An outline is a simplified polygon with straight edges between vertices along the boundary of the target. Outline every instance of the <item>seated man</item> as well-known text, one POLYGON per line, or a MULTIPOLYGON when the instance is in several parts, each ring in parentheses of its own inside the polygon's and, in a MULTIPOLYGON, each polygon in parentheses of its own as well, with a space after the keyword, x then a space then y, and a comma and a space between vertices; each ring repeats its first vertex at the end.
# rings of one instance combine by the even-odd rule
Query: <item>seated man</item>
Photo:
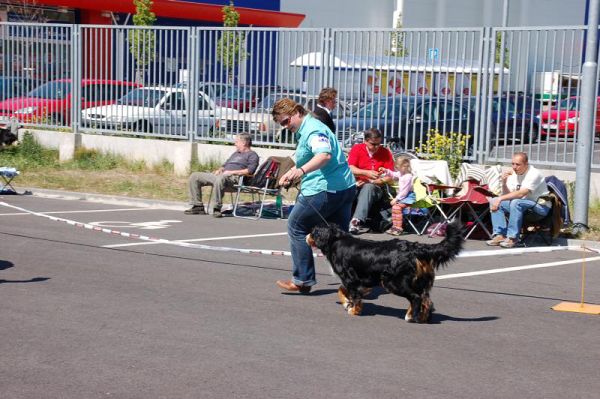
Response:
POLYGON ((551 208, 551 203, 541 198, 549 193, 544 178, 538 170, 528 164, 528 155, 523 152, 516 152, 512 158, 512 169, 503 172, 501 177, 503 182, 502 195, 490 200, 491 215, 494 235, 492 240, 487 241, 487 245, 508 248, 513 247, 519 243, 519 237, 523 223, 524 213, 529 210, 542 217, 546 216, 551 208))
POLYGON ((221 217, 222 199, 225 188, 234 186, 239 180, 239 175, 252 175, 256 171, 259 161, 259 156, 251 148, 251 136, 247 133, 241 133, 236 136, 235 143, 236 150, 220 168, 211 173, 207 172, 195 172, 190 175, 188 184, 190 201, 193 207, 185 211, 186 214, 203 215, 207 214, 202 201, 202 186, 213 186, 213 217, 221 217))
POLYGON ((380 207, 384 198, 387 194, 384 186, 392 180, 390 177, 381 177, 380 168, 384 168, 390 170, 394 170, 394 161, 393 156, 390 150, 381 146, 382 140, 382 134, 378 129, 372 128, 364 131, 364 143, 355 144, 351 149, 348 157, 348 161, 350 168, 356 179, 358 191, 356 206, 350 225, 349 231, 353 234, 358 234, 368 231, 366 224, 367 219, 371 211, 376 211, 375 207, 380 207))

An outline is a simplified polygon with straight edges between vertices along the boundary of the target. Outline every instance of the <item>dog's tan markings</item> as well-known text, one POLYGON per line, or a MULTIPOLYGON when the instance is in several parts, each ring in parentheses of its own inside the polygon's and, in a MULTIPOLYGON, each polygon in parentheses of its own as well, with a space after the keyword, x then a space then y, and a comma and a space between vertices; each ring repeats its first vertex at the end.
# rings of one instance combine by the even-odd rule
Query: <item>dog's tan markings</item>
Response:
POLYGON ((313 248, 317 245, 315 245, 315 241, 311 234, 307 234, 305 240, 308 245, 312 248, 313 248))
POLYGON ((412 311, 412 303, 409 303, 409 306, 406 312, 405 319, 405 321, 410 322, 414 321, 413 320, 412 311))
POLYGON ((422 298, 421 308, 419 313, 418 322, 419 323, 425 323, 428 321, 431 309, 432 302, 428 296, 428 295, 424 294, 422 298))
POLYGON ((429 275, 434 275, 434 269, 431 261, 426 261, 418 259, 416 259, 416 278, 420 278, 429 275))
POLYGON ((361 314, 363 306, 362 301, 358 300, 352 307, 348 308, 348 312, 350 315, 357 316, 361 314))
POLYGON ((338 297, 343 307, 347 310, 349 309, 349 300, 347 296, 348 294, 347 290, 342 286, 340 286, 338 290, 338 297))

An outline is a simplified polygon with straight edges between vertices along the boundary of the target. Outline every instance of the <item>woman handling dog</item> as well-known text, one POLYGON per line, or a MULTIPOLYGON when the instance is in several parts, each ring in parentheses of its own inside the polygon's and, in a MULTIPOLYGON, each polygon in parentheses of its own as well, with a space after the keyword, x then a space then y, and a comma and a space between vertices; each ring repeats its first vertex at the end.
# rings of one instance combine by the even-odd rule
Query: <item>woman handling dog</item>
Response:
POLYGON ((279 183, 285 187, 295 180, 301 178, 301 190, 288 220, 288 231, 290 238, 292 261, 292 280, 278 280, 277 285, 284 290, 292 292, 309 293, 316 280, 315 266, 312 249, 305 241, 306 237, 316 225, 321 224, 325 221, 348 228, 351 217, 351 207, 356 194, 355 181, 338 141, 328 127, 309 114, 303 106, 285 97, 274 104, 272 115, 274 121, 295 134, 296 144, 296 166, 282 176, 279 183))

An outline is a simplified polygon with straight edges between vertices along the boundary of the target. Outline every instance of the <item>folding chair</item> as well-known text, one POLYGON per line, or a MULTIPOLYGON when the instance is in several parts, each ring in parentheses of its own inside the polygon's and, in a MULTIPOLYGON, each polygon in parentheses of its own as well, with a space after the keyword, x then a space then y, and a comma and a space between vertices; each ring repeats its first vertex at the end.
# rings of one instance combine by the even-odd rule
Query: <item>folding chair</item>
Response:
POLYGON ((14 178, 20 174, 20 173, 16 168, 12 167, 0 167, 0 175, 4 183, 0 183, 0 194, 17 194, 15 189, 11 183, 14 178))
POLYGON ((522 230, 522 243, 527 246, 527 241, 539 237, 543 240, 546 245, 552 245, 553 240, 559 235, 561 226, 563 225, 562 212, 562 203, 559 198, 554 192, 550 192, 549 195, 540 198, 551 202, 552 206, 550 210, 546 216, 541 216, 536 214, 531 211, 526 211, 524 215, 522 230))
POLYGON ((463 238, 468 239, 474 231, 479 227, 490 239, 492 235, 485 224, 484 219, 490 212, 489 203, 485 194, 480 190, 475 188, 481 187, 487 192, 487 186, 480 186, 478 182, 474 180, 469 180, 466 187, 454 197, 442 198, 438 199, 435 205, 439 210, 444 219, 429 235, 432 236, 444 225, 452 221, 457 217, 462 220, 465 214, 468 219, 466 222, 470 227, 463 238), (443 212, 443 206, 450 209, 449 213, 443 212), (466 213, 462 212, 466 209, 466 213))
POLYGON ((404 209, 403 213, 405 222, 410 226, 417 235, 422 235, 432 222, 430 209, 434 206, 431 199, 429 198, 426 187, 422 182, 420 178, 414 178, 413 189, 416 198, 415 203, 404 209), (424 224, 419 228, 416 219, 425 219, 424 224))
POLYGON ((278 157, 272 156, 260 165, 255 174, 251 177, 240 177, 240 181, 235 187, 237 190, 233 212, 233 216, 236 217, 257 220, 261 218, 265 209, 265 201, 267 196, 274 196, 278 205, 279 216, 283 219, 284 215, 283 206, 281 206, 282 200, 281 186, 279 186, 278 181, 281 176, 294 166, 294 162, 288 157, 278 157), (240 197, 242 193, 259 195, 259 208, 254 217, 238 214, 238 210, 240 203, 240 197))

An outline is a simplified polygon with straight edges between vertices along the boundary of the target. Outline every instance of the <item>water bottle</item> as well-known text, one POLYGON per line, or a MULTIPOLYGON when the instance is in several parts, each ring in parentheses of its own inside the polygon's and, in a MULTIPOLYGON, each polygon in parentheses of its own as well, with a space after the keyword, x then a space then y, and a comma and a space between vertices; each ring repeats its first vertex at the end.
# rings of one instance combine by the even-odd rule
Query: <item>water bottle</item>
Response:
POLYGON ((280 211, 281 211, 282 207, 282 196, 277 194, 275 204, 277 210, 280 211))

